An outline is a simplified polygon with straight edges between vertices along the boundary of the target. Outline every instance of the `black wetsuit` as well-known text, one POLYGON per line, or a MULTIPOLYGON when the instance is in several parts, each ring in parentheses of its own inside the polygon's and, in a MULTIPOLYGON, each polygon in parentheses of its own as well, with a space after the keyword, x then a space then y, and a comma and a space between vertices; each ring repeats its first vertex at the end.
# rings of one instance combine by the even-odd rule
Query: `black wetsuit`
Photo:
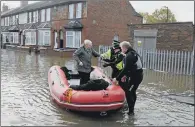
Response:
POLYGON ((134 113, 134 108, 136 100, 136 91, 140 83, 142 82, 143 78, 143 72, 141 59, 139 55, 138 55, 136 51, 131 48, 126 52, 126 55, 123 61, 124 65, 123 69, 117 77, 116 80, 119 81, 119 84, 121 87, 125 92, 127 102, 129 109, 129 113, 134 113))

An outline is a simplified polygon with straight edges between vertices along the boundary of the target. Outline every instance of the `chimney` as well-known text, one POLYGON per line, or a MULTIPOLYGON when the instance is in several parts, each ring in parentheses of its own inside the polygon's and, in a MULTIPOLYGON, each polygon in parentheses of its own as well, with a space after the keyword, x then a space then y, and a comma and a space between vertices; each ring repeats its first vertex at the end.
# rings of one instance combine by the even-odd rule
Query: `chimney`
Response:
POLYGON ((28 1, 20 1, 20 7, 24 7, 24 6, 28 5, 28 1))
POLYGON ((3 3, 2 12, 8 11, 8 6, 6 5, 4 4, 6 3, 3 3))

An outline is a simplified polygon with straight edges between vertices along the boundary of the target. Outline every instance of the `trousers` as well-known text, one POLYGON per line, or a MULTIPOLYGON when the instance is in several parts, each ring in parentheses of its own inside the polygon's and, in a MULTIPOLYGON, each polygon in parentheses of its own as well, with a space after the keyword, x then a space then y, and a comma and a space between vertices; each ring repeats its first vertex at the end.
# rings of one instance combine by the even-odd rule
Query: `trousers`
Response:
POLYGON ((127 104, 128 104, 129 112, 134 112, 134 109, 137 98, 136 91, 143 79, 143 71, 142 69, 134 73, 130 76, 126 76, 127 78, 128 79, 124 82, 123 83, 120 79, 119 83, 122 89, 124 90, 126 98, 127 104))
POLYGON ((90 73, 80 72, 79 70, 78 74, 79 72, 80 80, 80 85, 85 84, 90 80, 90 73))

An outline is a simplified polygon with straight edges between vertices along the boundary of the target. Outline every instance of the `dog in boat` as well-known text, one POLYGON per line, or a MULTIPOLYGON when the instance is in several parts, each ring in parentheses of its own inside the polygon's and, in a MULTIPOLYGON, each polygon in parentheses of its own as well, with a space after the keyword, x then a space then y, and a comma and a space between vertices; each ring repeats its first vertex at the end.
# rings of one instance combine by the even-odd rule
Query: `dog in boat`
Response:
MULTIPOLYGON (((89 91, 93 90, 91 91, 105 90, 109 85, 109 84, 104 78, 104 77, 96 75, 92 67, 92 72, 90 74, 90 79, 87 83, 79 85, 75 85, 73 84, 69 86, 71 88, 75 90, 80 90, 89 91)), ((69 70, 65 67, 61 67, 61 68, 64 72, 67 78, 67 80, 69 80, 73 78, 70 73, 71 70, 69 70)))

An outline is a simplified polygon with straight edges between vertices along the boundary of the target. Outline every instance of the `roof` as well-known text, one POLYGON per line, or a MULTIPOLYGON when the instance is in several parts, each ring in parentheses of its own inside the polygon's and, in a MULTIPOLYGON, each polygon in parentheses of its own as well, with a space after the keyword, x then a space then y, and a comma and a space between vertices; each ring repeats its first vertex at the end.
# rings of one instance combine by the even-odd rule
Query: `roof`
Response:
POLYGON ((5 16, 13 15, 29 11, 33 11, 36 10, 50 7, 59 5, 67 3, 71 3, 78 2, 87 1, 85 0, 53 0, 51 1, 45 1, 37 2, 32 4, 28 4, 27 6, 22 7, 18 7, 14 9, 12 9, 1 14, 2 17, 7 17, 5 16))
POLYGON ((71 21, 66 25, 63 27, 66 29, 82 29, 83 27, 83 25, 77 20, 73 20, 71 21))
POLYGON ((143 18, 143 16, 137 12, 136 11, 130 2, 129 1, 131 8, 132 6, 134 16, 135 16, 143 18))
POLYGON ((128 26, 142 25, 158 25, 167 24, 165 25, 174 24, 192 24, 193 26, 193 22, 169 22, 167 23, 154 23, 140 24, 128 24, 128 26))
POLYGON ((51 28, 51 23, 49 22, 45 23, 42 23, 36 28, 40 29, 51 28))

